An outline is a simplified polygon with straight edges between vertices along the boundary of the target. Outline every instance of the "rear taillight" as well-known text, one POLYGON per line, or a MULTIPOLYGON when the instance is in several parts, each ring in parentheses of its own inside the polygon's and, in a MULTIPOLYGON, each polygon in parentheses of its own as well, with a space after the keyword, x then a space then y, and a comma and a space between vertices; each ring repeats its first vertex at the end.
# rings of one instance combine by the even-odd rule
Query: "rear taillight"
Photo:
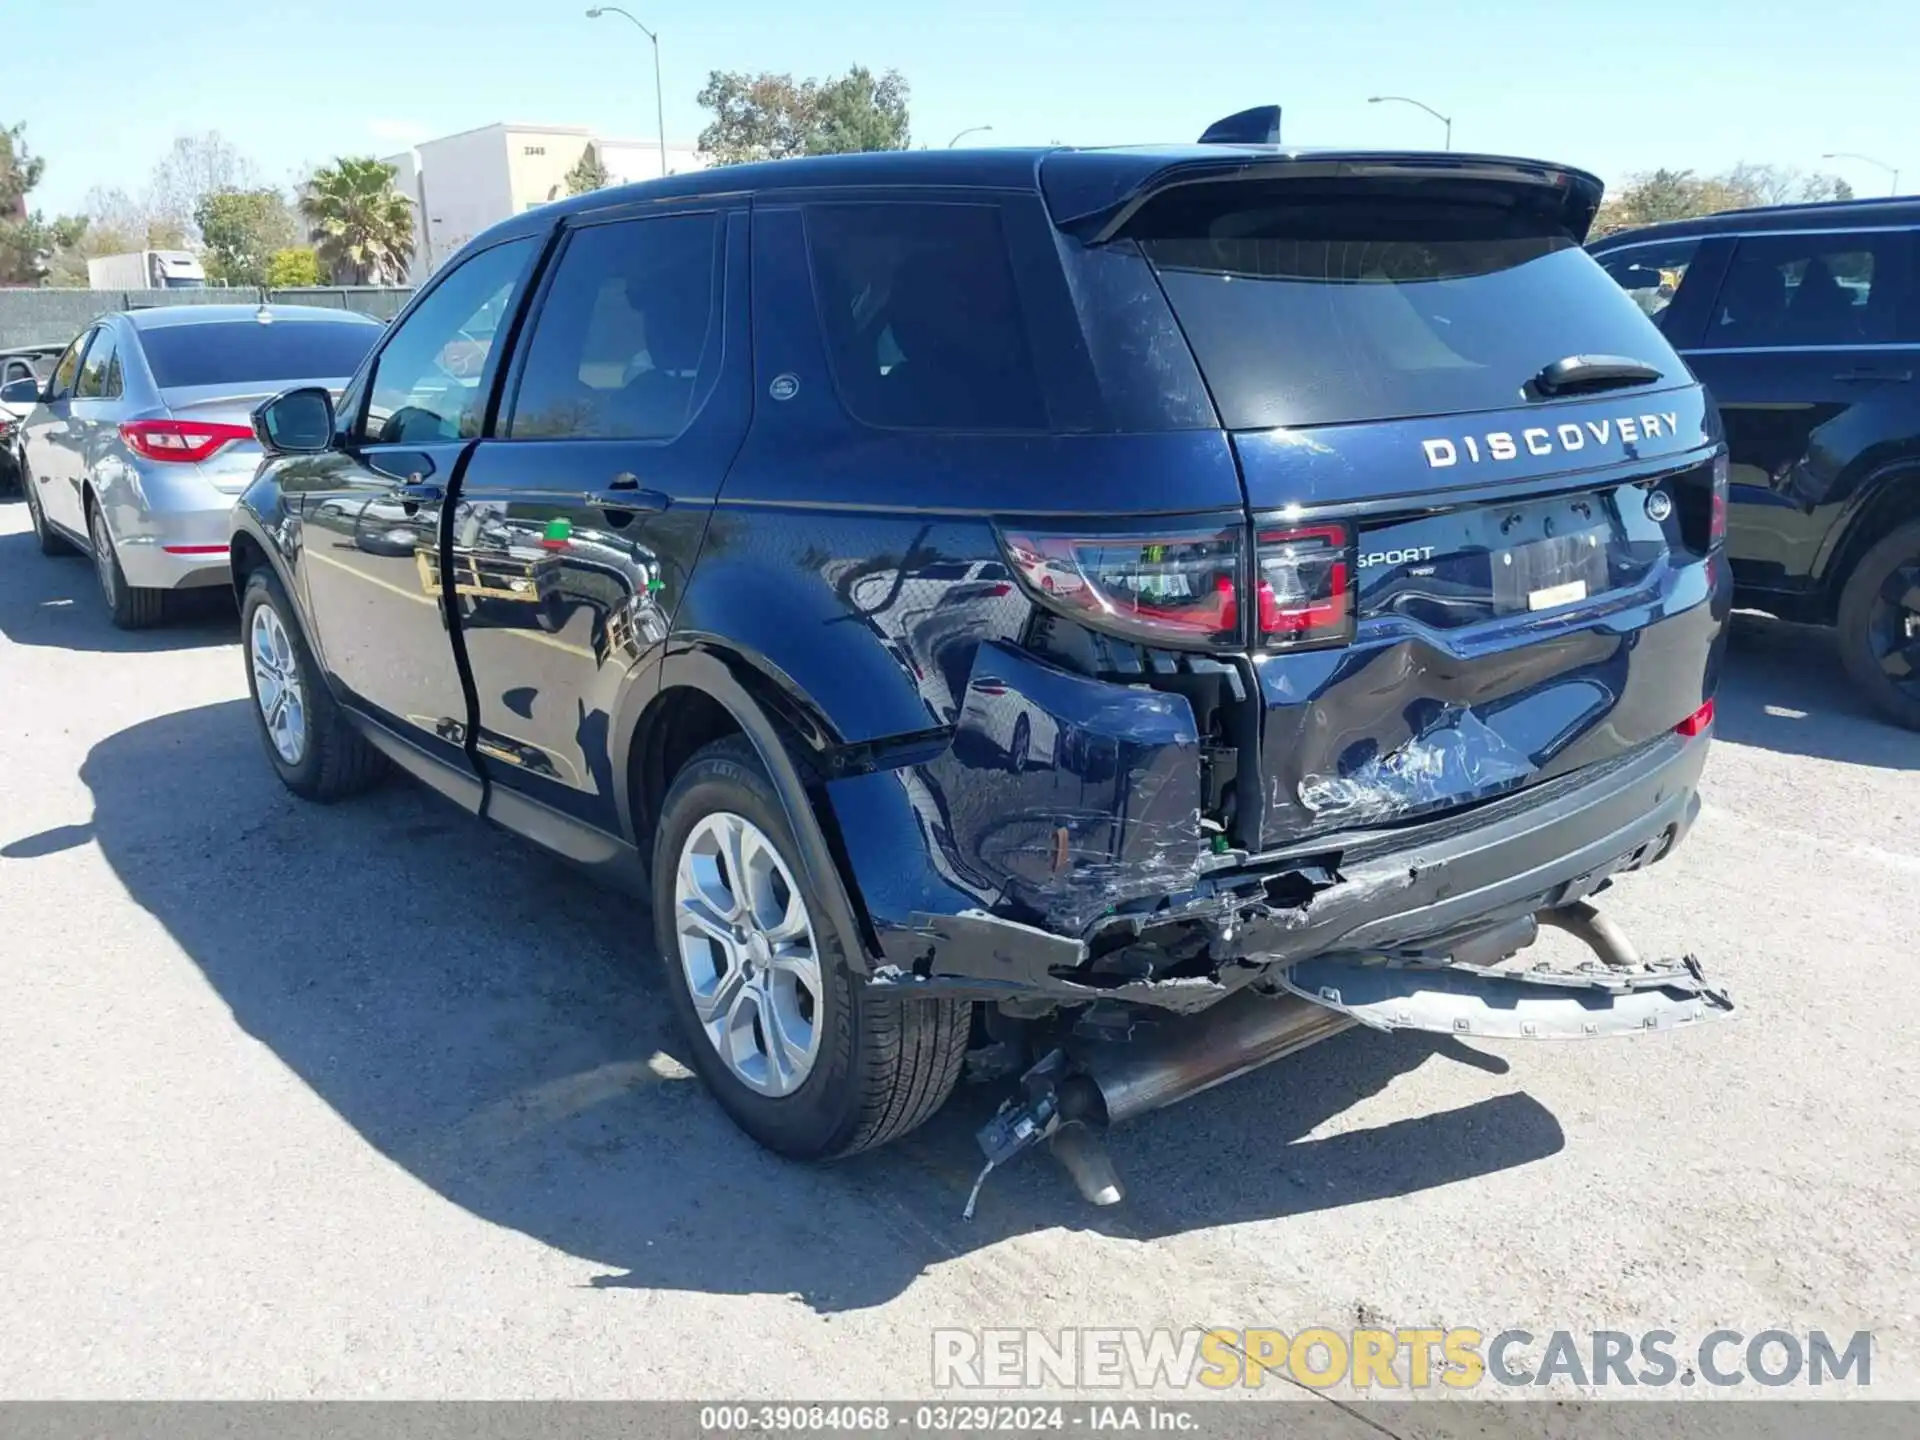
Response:
POLYGON ((1727 531, 1730 472, 1730 457, 1724 449, 1714 459, 1712 469, 1712 484, 1709 523, 1709 547, 1717 547, 1725 541, 1727 531))
POLYGON ((1709 698, 1701 707, 1675 727, 1678 734, 1689 738, 1697 736, 1709 729, 1713 723, 1715 715, 1715 701, 1709 698))
POLYGON ((1256 532, 1257 612, 1260 643, 1271 648, 1349 642, 1354 631, 1352 536, 1344 524, 1321 524, 1295 528, 1261 528, 1256 532))
POLYGON ((252 438, 252 430, 246 425, 180 420, 140 420, 121 423, 120 435, 137 454, 149 459, 168 462, 195 462, 207 459, 229 443, 252 438))
POLYGON ((1236 527, 1161 531, 1135 536, 1077 536, 1026 530, 1006 532, 1003 543, 1015 574, 1033 596, 1050 607, 1097 628, 1154 645, 1178 648, 1234 648, 1243 643, 1238 601, 1244 532, 1236 527))

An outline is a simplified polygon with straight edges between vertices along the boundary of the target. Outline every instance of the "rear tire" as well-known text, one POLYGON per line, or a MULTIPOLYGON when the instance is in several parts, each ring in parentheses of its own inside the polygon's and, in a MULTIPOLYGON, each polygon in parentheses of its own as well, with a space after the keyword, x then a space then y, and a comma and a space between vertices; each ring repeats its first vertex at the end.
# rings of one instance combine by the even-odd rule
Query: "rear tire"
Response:
POLYGON ((349 721, 331 695, 306 642, 295 611, 271 569, 263 566, 250 575, 241 602, 241 633, 254 716, 271 764, 290 791, 309 800, 331 802, 366 790, 384 776, 388 761, 349 721), (296 705, 299 717, 297 743, 292 741, 290 719, 296 705), (262 705, 263 686, 268 692, 268 703, 262 705), (277 709, 279 724, 269 718, 277 709))
MULTIPOLYGON (((887 1143, 919 1126, 945 1102, 958 1080, 969 1035, 972 1007, 965 1001, 910 998, 872 990, 847 959, 858 938, 839 935, 807 880, 782 806, 752 745, 737 735, 704 747, 678 772, 663 805, 655 840, 653 887, 656 940, 671 1002, 688 1042, 689 1058, 734 1123, 767 1148, 792 1158, 810 1160, 847 1155, 887 1143), (778 864, 756 850, 759 876, 741 882, 756 892, 763 881, 777 913, 791 916, 791 897, 797 897, 819 992, 804 1009, 811 1048, 803 1075, 783 1092, 769 1093, 770 1058, 757 1085, 746 1078, 758 1063, 754 1047, 772 1055, 758 1002, 728 1007, 726 1017, 744 1016, 729 1059, 694 1007, 695 972, 714 975, 702 994, 715 998, 743 960, 747 990, 758 972, 770 1004, 778 1005, 765 952, 682 934, 682 860, 694 867, 683 873, 713 875, 730 896, 735 888, 724 859, 701 871, 699 852, 717 830, 732 825, 770 848, 778 864)), ((747 919, 741 926, 689 927, 710 934, 712 928, 761 936, 781 928, 747 919)), ((708 1004, 718 1024, 719 1005, 708 1004)))
POLYGON ((1907 728, 1920 730, 1920 520, 1894 530, 1869 550, 1852 572, 1842 592, 1837 619, 1840 650, 1846 669, 1859 690, 1885 717, 1907 728))
POLYGON ((102 512, 97 503, 88 503, 87 516, 95 573, 114 626, 124 630, 146 629, 160 623, 164 616, 165 594, 162 590, 129 586, 119 562, 102 512))
POLYGON ((42 512, 34 485, 29 474, 23 469, 19 478, 29 513, 30 522, 40 553, 47 556, 62 556, 75 553, 75 548, 52 528, 42 512))

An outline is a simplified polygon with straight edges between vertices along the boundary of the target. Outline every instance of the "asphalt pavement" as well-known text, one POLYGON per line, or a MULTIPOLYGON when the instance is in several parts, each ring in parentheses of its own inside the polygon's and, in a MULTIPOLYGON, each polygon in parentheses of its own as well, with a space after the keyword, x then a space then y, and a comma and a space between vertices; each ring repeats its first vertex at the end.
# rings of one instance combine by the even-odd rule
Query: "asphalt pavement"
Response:
POLYGON ((767 1156, 735 1131, 687 1071, 637 908, 405 782, 330 808, 295 801, 272 775, 250 716, 233 607, 216 593, 153 633, 111 629, 84 561, 39 556, 16 497, 0 513, 0 1397, 908 1397, 928 1395, 935 1327, 1470 1326, 1483 1330, 1874 1331, 1872 1395, 1920 1399, 1915 1247, 1920 1215, 1920 1043, 1910 1008, 1920 957, 1920 739, 1863 714, 1821 634, 1749 619, 1736 634, 1699 826, 1675 860, 1618 883, 1605 902, 1649 951, 1697 953, 1741 1004, 1738 1020, 1675 1034, 1601 1043, 1485 1044, 1352 1033, 1119 1131, 1111 1149, 1131 1195, 1116 1211, 1089 1210, 1043 1154, 991 1177, 974 1222, 961 1220, 989 1096, 967 1091, 909 1141, 838 1165, 805 1168, 767 1156))

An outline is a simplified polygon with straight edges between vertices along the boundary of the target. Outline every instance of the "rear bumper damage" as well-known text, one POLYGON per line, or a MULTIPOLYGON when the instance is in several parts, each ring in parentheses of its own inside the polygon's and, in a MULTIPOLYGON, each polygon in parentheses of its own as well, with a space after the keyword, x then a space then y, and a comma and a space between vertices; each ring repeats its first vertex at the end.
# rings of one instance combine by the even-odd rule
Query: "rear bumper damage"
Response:
POLYGON ((1002 1003, 1017 1012, 1109 1001, 1186 1013, 1204 1010, 1254 982, 1278 983, 1286 971, 1307 963, 1426 966, 1486 948, 1489 936, 1541 912, 1560 912, 1598 890, 1611 876, 1661 860, 1682 840, 1698 810, 1696 788, 1709 737, 1665 737, 1619 760, 1424 824, 1316 841, 1310 853, 1274 855, 1193 877, 1184 892, 1153 905, 1100 916, 1075 937, 971 908, 954 913, 912 912, 904 924, 882 930, 883 962, 872 975, 873 984, 1002 1003))

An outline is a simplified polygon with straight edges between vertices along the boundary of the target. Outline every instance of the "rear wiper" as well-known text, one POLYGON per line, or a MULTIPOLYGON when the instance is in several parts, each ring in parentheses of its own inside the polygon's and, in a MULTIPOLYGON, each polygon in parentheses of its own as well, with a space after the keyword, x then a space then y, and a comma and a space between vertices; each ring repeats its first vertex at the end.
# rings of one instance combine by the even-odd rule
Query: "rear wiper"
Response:
POLYGON ((1656 382, 1663 378, 1662 372, 1643 362, 1627 357, 1608 355, 1574 355, 1553 362, 1543 367, 1530 382, 1531 389, 1541 394, 1550 396, 1627 387, 1656 382))

